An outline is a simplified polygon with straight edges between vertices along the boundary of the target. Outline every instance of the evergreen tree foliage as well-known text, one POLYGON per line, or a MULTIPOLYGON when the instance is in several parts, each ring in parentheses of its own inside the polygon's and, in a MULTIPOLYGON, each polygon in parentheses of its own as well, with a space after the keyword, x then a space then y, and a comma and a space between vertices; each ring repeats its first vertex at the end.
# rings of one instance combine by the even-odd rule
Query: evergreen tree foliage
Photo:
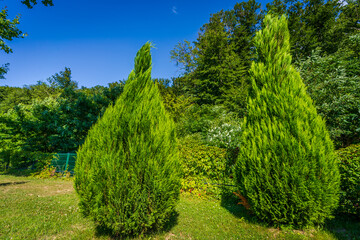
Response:
POLYGON ((75 187, 80 199, 80 207, 83 213, 91 218, 100 226, 109 229, 116 235, 140 234, 154 228, 161 228, 173 212, 179 196, 180 187, 178 154, 176 146, 176 138, 173 122, 165 111, 158 88, 151 78, 151 66, 150 43, 146 43, 138 52, 135 59, 135 69, 131 73, 124 87, 124 91, 115 104, 108 107, 104 114, 96 124, 90 130, 84 144, 79 149, 75 172, 76 176, 75 187))
POLYGON ((244 63, 235 52, 235 46, 233 43, 229 43, 230 32, 226 30, 226 24, 224 20, 225 14, 224 12, 220 12, 211 16, 210 22, 204 25, 199 36, 198 41, 196 44, 198 51, 197 68, 193 75, 193 92, 199 104, 218 104, 226 102, 230 103, 235 101, 238 106, 243 103, 246 98, 246 93, 240 93, 245 89, 246 91, 247 87, 243 79, 246 74, 244 63), (230 91, 235 88, 235 92, 230 91))
POLYGON ((275 225, 288 225, 298 227, 303 227, 322 223, 327 218, 331 217, 331 213, 338 203, 339 179, 339 173, 333 147, 323 119, 318 115, 310 97, 307 95, 305 86, 299 74, 291 64, 292 59, 290 54, 289 33, 285 16, 280 18, 269 15, 265 16, 263 29, 256 34, 255 42, 258 58, 252 65, 250 71, 252 86, 252 91, 248 104, 248 113, 244 123, 244 130, 241 142, 243 147, 239 151, 239 156, 235 167, 236 177, 240 192, 248 201, 254 214, 260 219, 275 225))
POLYGON ((291 51, 294 60, 299 60, 310 56, 313 50, 320 47, 326 54, 332 54, 339 50, 342 41, 352 34, 359 30, 360 19, 359 0, 346 0, 348 1, 332 0, 274 0, 266 5, 268 13, 270 11, 274 14, 280 15, 285 14, 288 20, 288 25, 291 37, 290 39, 291 51))
POLYGON ((224 105, 231 112, 235 112, 239 116, 244 116, 246 107, 245 105, 248 89, 248 71, 253 55, 253 38, 256 31, 263 16, 260 9, 260 4, 253 0, 248 1, 235 4, 233 9, 225 11, 222 10, 210 16, 209 22, 203 25, 200 29, 197 40, 192 44, 188 41, 180 42, 171 53, 172 59, 185 71, 184 76, 180 77, 176 81, 181 83, 183 90, 187 96, 192 97, 198 105, 224 105))

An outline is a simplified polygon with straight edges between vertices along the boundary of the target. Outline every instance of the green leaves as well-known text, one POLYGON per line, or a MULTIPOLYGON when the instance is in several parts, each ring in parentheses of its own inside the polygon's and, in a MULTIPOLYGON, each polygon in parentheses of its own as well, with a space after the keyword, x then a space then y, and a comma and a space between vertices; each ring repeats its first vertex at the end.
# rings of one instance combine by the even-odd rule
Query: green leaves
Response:
MULTIPOLYGON (((0 11, 0 49, 4 51, 6 53, 12 53, 13 51, 10 46, 7 45, 5 41, 11 41, 15 38, 23 38, 22 32, 16 27, 18 26, 20 17, 18 16, 11 20, 7 18, 8 16, 8 10, 5 8, 0 11)), ((0 67, 0 79, 4 79, 4 75, 7 73, 9 64, 6 64, 0 67)))
POLYGON ((118 82, 112 83, 107 87, 99 87, 77 89, 77 83, 71 79, 71 70, 65 67, 65 70, 48 79, 50 84, 43 82, 22 88, 8 87, 0 87, 0 126, 2 130, 0 137, 0 161, 6 161, 13 167, 26 167, 33 164, 32 152, 48 153, 61 152, 75 152, 84 141, 89 129, 104 112, 107 106, 113 103, 122 92, 124 83, 118 82))
POLYGON ((203 145, 195 140, 188 140, 184 139, 179 145, 179 153, 183 175, 182 184, 182 190, 197 195, 211 196, 218 198, 220 194, 220 186, 229 178, 225 175, 226 165, 226 149, 210 146, 203 145))
POLYGON ((5 43, 5 40, 11 41, 15 38, 23 38, 22 33, 17 27, 18 26, 20 17, 18 16, 12 20, 8 19, 7 20, 8 14, 8 10, 5 8, 1 10, 0 15, 0 30, 1 28, 0 35, 0 49, 4 51, 6 52, 4 53, 12 53, 12 49, 5 43))
POLYGON ((350 51, 351 49, 344 48, 335 54, 326 56, 322 56, 319 50, 313 52, 310 57, 299 63, 301 74, 307 86, 307 91, 314 101, 320 115, 324 117, 331 136, 337 148, 347 146, 353 143, 359 142, 360 138, 360 132, 357 127, 360 126, 360 114, 359 110, 360 102, 360 92, 359 57, 350 51))
POLYGON ((339 206, 338 211, 344 213, 357 214, 355 215, 360 216, 360 144, 354 144, 342 149, 337 150, 336 152, 339 159, 339 168, 341 175, 341 192, 339 206))
MULTIPOLYGON (((22 0, 21 3, 22 3, 27 6, 27 7, 31 9, 32 7, 33 9, 33 5, 34 6, 39 2, 36 0, 22 0)), ((53 5, 53 0, 42 0, 41 3, 46 6, 53 6, 54 4, 53 5)))

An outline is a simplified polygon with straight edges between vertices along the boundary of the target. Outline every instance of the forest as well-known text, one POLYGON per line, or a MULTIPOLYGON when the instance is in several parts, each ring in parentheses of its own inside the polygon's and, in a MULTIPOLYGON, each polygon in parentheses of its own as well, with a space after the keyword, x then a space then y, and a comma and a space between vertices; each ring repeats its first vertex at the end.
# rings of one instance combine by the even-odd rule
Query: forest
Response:
MULTIPOLYGON (((111 83, 107 86, 82 87, 72 78, 71 69, 67 67, 51 76, 46 81, 23 87, 0 86, 0 172, 8 174, 24 171, 39 177, 53 177, 54 173, 49 165, 55 153, 74 153, 78 155, 75 171, 75 189, 79 195, 81 212, 115 234, 138 235, 155 228, 161 228, 174 209, 180 193, 221 200, 234 198, 261 221, 276 227, 305 228, 324 223, 334 213, 360 215, 360 38, 360 0, 275 0, 263 6, 254 0, 236 3, 232 9, 212 13, 207 23, 200 27, 196 41, 179 41, 170 53, 172 62, 181 70, 181 74, 170 79, 151 78, 151 43, 146 43, 135 56, 135 66, 128 78, 111 83), (129 205, 119 204, 118 195, 129 205), (126 186, 133 186, 130 192, 126 190, 126 186)), ((2 76, 6 77, 7 65, 3 65, 2 76)))

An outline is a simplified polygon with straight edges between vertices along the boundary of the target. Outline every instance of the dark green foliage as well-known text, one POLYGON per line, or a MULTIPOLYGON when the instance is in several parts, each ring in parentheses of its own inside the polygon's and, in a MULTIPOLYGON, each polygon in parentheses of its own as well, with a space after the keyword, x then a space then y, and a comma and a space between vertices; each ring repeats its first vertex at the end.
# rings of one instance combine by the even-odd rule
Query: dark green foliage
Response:
POLYGON ((349 34, 352 35, 352 33, 359 33, 360 29, 360 1, 358 0, 347 0, 346 3, 348 4, 341 4, 341 13, 340 13, 338 21, 339 25, 337 30, 342 34, 342 38, 346 38, 349 34))
POLYGON ((84 144, 79 148, 75 171, 75 186, 80 198, 80 207, 82 212, 93 219, 97 224, 110 230, 116 235, 140 234, 155 228, 161 228, 173 212, 180 193, 180 176, 174 124, 166 112, 158 88, 151 79, 151 65, 150 44, 146 43, 140 50, 135 59, 135 68, 126 83, 123 93, 113 106, 108 107, 104 114, 96 124, 90 130, 84 144))
POLYGON ((341 192, 339 206, 338 211, 342 213, 346 213, 355 214, 360 218, 360 144, 355 145, 351 145, 345 148, 336 151, 338 157, 340 161, 339 164, 339 168, 341 175, 341 192))
POLYGON ((59 152, 75 152, 79 145, 83 143, 89 129, 104 112, 107 106, 111 103, 115 102, 116 98, 122 93, 124 84, 123 82, 116 82, 109 84, 109 87, 98 86, 91 88, 87 88, 77 89, 77 83, 71 79, 71 72, 69 68, 65 68, 65 70, 48 79, 49 83, 41 82, 35 85, 26 86, 22 88, 12 87, 0 87, 0 162, 7 166, 23 168, 33 164, 35 159, 31 157, 32 152, 52 153, 59 152))
MULTIPOLYGON (((22 0, 21 3, 22 3, 28 7, 29 8, 34 8, 32 7, 38 3, 38 1, 36 0, 22 0)), ((53 6, 54 4, 53 5, 53 0, 42 0, 41 3, 46 6, 53 6)))
POLYGON ((199 104, 220 104, 226 102, 236 102, 238 106, 246 99, 246 87, 242 78, 246 75, 246 70, 242 61, 236 53, 234 44, 229 42, 229 40, 231 31, 226 31, 226 24, 224 20, 225 16, 223 11, 219 13, 212 15, 208 24, 205 24, 202 28, 196 44, 197 50, 197 66, 196 71, 193 72, 191 77, 193 86, 193 93, 199 104), (245 93, 241 101, 235 98, 241 96, 241 91, 245 89, 245 93), (235 89, 236 93, 230 94, 231 89, 235 89))
POLYGON ((5 64, 3 64, 0 68, 0 79, 5 79, 4 75, 5 77, 5 75, 9 70, 9 63, 5 64))
MULTIPOLYGON (((345 147, 351 144, 360 142, 360 70, 360 58, 355 56, 348 50, 341 50, 335 54, 325 56, 321 56, 320 51, 314 51, 311 56, 299 64, 301 74, 307 87, 307 91, 313 100, 320 115, 325 119, 330 135, 334 142, 336 147, 345 147)), ((360 37, 358 43, 360 44, 360 37)))
MULTIPOLYGON (((0 50, 2 50, 6 53, 11 53, 13 52, 11 48, 4 42, 7 41, 11 41, 16 38, 22 38, 22 32, 18 29, 17 25, 19 24, 19 19, 20 17, 18 16, 12 20, 8 19, 8 12, 7 8, 5 8, 0 11, 0 27, 1 31, 0 32, 0 50)), ((8 69, 9 64, 7 63, 0 67, 0 79, 5 79, 4 75, 8 72, 9 68, 8 69)))
POLYGON ((262 16, 260 9, 260 5, 253 0, 245 2, 237 3, 232 10, 222 11, 211 15, 209 22, 202 26, 197 40, 192 44, 188 41, 180 42, 171 53, 173 60, 185 70, 184 76, 178 78, 177 80, 185 95, 192 97, 197 104, 202 105, 211 104, 209 105, 220 104, 226 107, 229 111, 234 112, 241 117, 245 114, 245 104, 247 95, 248 83, 248 69, 252 60, 253 38, 254 34, 258 27, 262 16))
POLYGON ((248 114, 245 120, 242 140, 235 172, 240 192, 248 201, 253 212, 259 219, 278 226, 283 225, 301 227, 322 223, 331 216, 332 210, 338 206, 339 173, 332 143, 323 120, 317 113, 311 99, 306 92, 305 86, 299 74, 291 64, 292 59, 290 54, 289 33, 285 16, 279 19, 268 14, 265 18, 263 29, 256 34, 255 43, 258 56, 258 60, 252 64, 250 72, 253 93, 248 102, 248 114))
POLYGON ((227 130, 231 130, 228 128, 234 128, 239 129, 239 124, 237 114, 233 112, 228 111, 225 106, 221 105, 202 105, 192 104, 183 112, 183 116, 178 120, 177 125, 177 132, 180 137, 183 137, 194 134, 200 134, 203 142, 206 145, 211 145, 226 148, 228 146, 233 144, 229 141, 224 142, 225 138, 221 136, 213 137, 214 133, 219 133, 221 128, 225 125, 231 125, 229 126, 224 126, 227 130))
POLYGON ((184 115, 179 121, 177 125, 177 130, 179 137, 184 137, 188 135, 196 134, 197 133, 202 135, 203 139, 205 139, 208 131, 211 127, 213 121, 220 117, 219 115, 223 113, 223 111, 217 111, 222 107, 218 107, 209 105, 204 105, 200 106, 196 104, 194 104, 188 108, 184 115))
POLYGON ((261 4, 253 0, 250 0, 236 3, 233 9, 227 12, 226 20, 226 24, 230 26, 230 30, 233 34, 231 41, 235 46, 235 51, 240 58, 241 59, 246 61, 244 62, 246 70, 248 70, 250 66, 254 56, 254 44, 253 39, 257 30, 259 30, 260 24, 264 16, 263 12, 261 9, 261 4))
POLYGON ((20 16, 18 16, 12 20, 8 19, 7 20, 8 15, 8 11, 7 8, 5 8, 1 10, 0 15, 0 25, 1 29, 0 34, 0 49, 4 51, 6 53, 11 53, 14 51, 4 42, 7 41, 11 41, 15 38, 22 38, 22 32, 16 27, 19 23, 20 16))
POLYGON ((275 0, 266 5, 268 13, 270 11, 274 14, 280 15, 285 14, 287 17, 290 36, 291 53, 295 61, 311 55, 311 52, 317 48, 321 48, 326 54, 332 54, 336 52, 345 38, 352 34, 360 30, 360 6, 358 0, 349 0, 345 2, 337 0, 283 0, 275 0))

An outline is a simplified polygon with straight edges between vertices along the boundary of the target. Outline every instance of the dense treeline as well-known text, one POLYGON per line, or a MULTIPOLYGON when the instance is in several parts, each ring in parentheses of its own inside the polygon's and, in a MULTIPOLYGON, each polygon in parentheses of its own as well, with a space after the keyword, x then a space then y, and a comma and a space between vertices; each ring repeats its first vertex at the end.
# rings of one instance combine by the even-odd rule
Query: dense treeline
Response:
POLYGON ((0 100, 1 98, 0 111, 1 115, 0 120, 1 133, 0 152, 4 167, 11 165, 15 167, 23 167, 29 164, 33 164, 42 153, 69 152, 75 152, 81 143, 82 144, 90 128, 103 113, 109 104, 113 104, 123 90, 124 83, 120 81, 112 83, 107 87, 101 86, 97 86, 90 88, 84 88, 79 89, 76 82, 71 79, 71 70, 65 67, 65 70, 52 76, 45 82, 39 82, 35 85, 27 86, 22 88, 12 87, 0 87, 0 100))
MULTIPOLYGON (((331 136, 337 148, 346 146, 360 141, 360 20, 360 0, 336 1, 309 0, 293 1, 274 1, 264 6, 254 0, 236 3, 233 9, 220 11, 211 15, 209 21, 200 28, 198 38, 193 42, 186 41, 180 42, 171 53, 172 60, 183 70, 182 75, 171 80, 165 79, 155 79, 162 95, 165 107, 176 122, 177 135, 181 138, 190 138, 202 144, 228 149, 234 156, 239 148, 238 140, 242 132, 241 119, 247 115, 247 97, 254 93, 251 88, 249 71, 252 61, 258 61, 254 44, 255 32, 262 28, 264 15, 270 11, 276 15, 286 14, 290 35, 290 45, 293 63, 299 70, 318 112, 325 120, 331 136)), ((76 82, 71 79, 71 70, 65 67, 65 70, 51 77, 47 81, 24 87, 0 87, 0 161, 2 165, 25 166, 34 162, 38 153, 73 152, 83 143, 89 129, 104 112, 108 105, 114 103, 123 91, 124 82, 115 82, 106 87, 79 88, 76 82)))

